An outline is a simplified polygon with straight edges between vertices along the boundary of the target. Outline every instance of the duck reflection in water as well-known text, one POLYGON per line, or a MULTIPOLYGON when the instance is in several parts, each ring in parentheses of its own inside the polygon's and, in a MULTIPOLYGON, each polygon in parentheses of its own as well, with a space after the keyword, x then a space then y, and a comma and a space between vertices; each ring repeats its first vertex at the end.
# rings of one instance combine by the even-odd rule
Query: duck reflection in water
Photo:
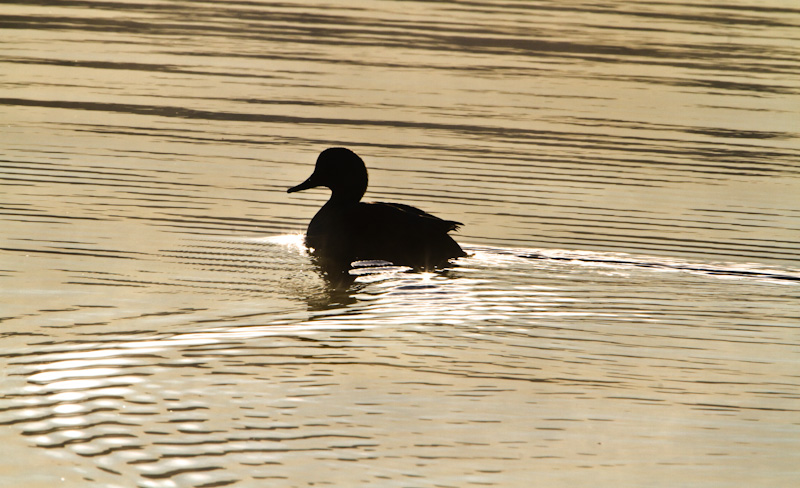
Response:
POLYGON ((447 266, 450 259, 467 255, 448 233, 459 229, 460 222, 441 219, 412 206, 396 203, 361 203, 368 184, 366 165, 358 155, 346 148, 328 148, 319 155, 312 175, 304 182, 287 190, 291 193, 322 186, 331 189, 331 197, 312 219, 307 230, 305 242, 323 273, 334 284, 341 285, 352 281, 349 272, 352 263, 356 261, 375 260, 388 261, 395 265, 408 266, 416 270, 430 270, 447 266))

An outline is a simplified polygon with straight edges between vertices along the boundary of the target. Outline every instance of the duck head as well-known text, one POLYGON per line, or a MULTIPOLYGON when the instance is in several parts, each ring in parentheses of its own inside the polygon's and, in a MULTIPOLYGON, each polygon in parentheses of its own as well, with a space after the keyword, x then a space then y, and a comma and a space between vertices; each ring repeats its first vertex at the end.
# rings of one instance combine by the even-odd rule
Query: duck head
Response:
POLYGON ((365 193, 368 182, 368 177, 365 165, 361 158, 349 149, 343 148, 328 148, 319 155, 313 174, 302 183, 287 190, 287 192, 291 193, 322 186, 328 188, 332 191, 331 202, 348 203, 357 203, 365 193))

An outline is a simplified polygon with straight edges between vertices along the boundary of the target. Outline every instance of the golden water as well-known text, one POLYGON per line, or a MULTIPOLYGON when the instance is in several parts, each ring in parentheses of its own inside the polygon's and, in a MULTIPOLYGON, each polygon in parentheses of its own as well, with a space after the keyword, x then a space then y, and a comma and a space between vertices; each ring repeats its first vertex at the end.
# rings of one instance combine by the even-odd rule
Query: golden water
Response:
POLYGON ((796 486, 800 427, 800 147, 797 115, 800 111, 800 9, 792 2, 529 2, 225 2, 7 2, 1 5, 0 133, 0 324, 3 377, 0 405, 4 486, 532 486, 792 486, 796 486), (466 224, 457 238, 471 254, 446 271, 426 275, 395 268, 361 268, 352 288, 332 291, 320 277, 302 247, 302 230, 328 195, 323 189, 290 196, 284 191, 307 177, 320 150, 336 144, 352 148, 371 169, 367 199, 403 202, 466 224))

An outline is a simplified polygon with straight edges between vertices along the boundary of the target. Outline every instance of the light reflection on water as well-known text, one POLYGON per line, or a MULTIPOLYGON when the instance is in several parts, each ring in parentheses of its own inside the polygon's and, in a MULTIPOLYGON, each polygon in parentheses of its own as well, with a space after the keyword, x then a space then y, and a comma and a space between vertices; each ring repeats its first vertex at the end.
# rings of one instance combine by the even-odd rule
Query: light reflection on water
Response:
MULTIPOLYGON (((411 473, 446 482, 452 476, 495 485, 520 485, 518 463, 527 474, 605 466, 603 480, 625 479, 631 464, 651 457, 650 472, 717 466, 716 455, 736 458, 766 455, 774 442, 791 443, 797 432, 789 426, 798 413, 793 363, 780 364, 794 346, 778 329, 792 330, 794 312, 771 310, 770 301, 795 292, 800 274, 785 273, 780 286, 774 276, 743 275, 741 263, 726 267, 624 255, 551 250, 516 250, 466 246, 471 255, 442 273, 424 273, 378 268, 356 280, 351 301, 313 309, 241 316, 235 310, 219 309, 217 318, 182 316, 182 331, 140 333, 150 320, 145 316, 125 325, 132 335, 119 328, 107 341, 32 345, 7 360, 17 392, 3 400, 2 422, 17 429, 35 446, 92 461, 99 469, 90 478, 101 483, 137 478, 142 486, 201 485, 251 480, 399 484, 411 473), (759 424, 767 422, 785 428, 762 441, 759 424), (369 472, 337 469, 342 461, 365 463, 369 472), (705 314, 702 325, 696 321, 698 302, 705 314), (717 445, 713 453, 699 446, 717 445)), ((217 241, 228 248, 269 245, 302 256, 295 235, 275 238, 217 241)), ((743 470, 733 468, 722 480, 743 476, 743 470)), ((204 254, 214 240, 206 240, 196 248, 204 254)), ((773 459, 775 470, 789 467, 773 459)))

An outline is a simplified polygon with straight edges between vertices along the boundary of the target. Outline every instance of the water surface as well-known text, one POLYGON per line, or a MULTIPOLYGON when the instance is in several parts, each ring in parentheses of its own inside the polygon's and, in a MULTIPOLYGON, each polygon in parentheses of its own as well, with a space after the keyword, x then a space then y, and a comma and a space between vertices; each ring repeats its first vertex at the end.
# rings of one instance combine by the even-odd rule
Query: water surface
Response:
POLYGON ((800 144, 798 140, 800 11, 793 2, 610 2, 422 2, 251 2, 7 2, 0 6, 2 131, 0 264, 3 378, 0 405, 6 485, 53 486, 529 486, 533 478, 544 486, 795 486, 798 477, 800 302, 800 144), (328 194, 323 190, 287 195, 284 190, 306 179, 320 150, 339 144, 361 154, 371 171, 367 199, 411 204, 465 225, 457 238, 471 255, 434 274, 363 264, 349 289, 333 289, 322 279, 302 246, 302 231, 328 194))

